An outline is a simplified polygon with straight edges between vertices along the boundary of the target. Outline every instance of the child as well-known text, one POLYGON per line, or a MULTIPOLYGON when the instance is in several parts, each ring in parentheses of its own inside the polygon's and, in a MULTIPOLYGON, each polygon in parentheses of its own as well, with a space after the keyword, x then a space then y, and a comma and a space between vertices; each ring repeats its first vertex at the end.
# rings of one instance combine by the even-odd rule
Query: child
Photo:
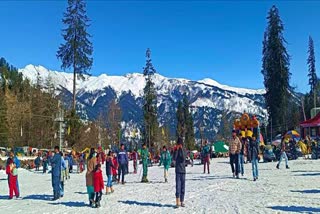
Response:
POLYGON ((112 162, 114 166, 114 168, 112 168, 112 181, 115 182, 117 181, 117 173, 118 175, 117 171, 118 167, 118 163, 115 153, 111 153, 113 154, 113 158, 112 162))
POLYGON ((9 188, 9 199, 12 199, 13 197, 13 191, 15 194, 16 198, 19 198, 19 194, 17 186, 17 170, 16 166, 11 158, 8 162, 9 163, 6 168, 6 174, 8 174, 9 188))
POLYGON ((43 158, 43 172, 45 175, 48 165, 48 161, 45 155, 43 158))
POLYGON ((101 168, 101 164, 97 164, 93 173, 94 187, 95 196, 95 200, 93 204, 92 205, 93 208, 96 208, 100 207, 100 203, 102 195, 102 191, 104 188, 104 183, 101 168))
POLYGON ((107 184, 106 193, 107 195, 114 192, 114 190, 112 186, 112 167, 114 170, 115 166, 113 164, 113 160, 112 153, 110 150, 107 156, 106 163, 106 174, 108 179, 107 184))

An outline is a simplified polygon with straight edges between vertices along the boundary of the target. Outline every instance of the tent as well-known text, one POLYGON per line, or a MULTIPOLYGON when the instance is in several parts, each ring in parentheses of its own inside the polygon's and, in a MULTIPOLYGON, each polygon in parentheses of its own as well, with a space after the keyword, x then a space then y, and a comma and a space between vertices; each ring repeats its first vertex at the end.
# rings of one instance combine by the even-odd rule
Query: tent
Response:
POLYGON ((320 114, 319 112, 316 116, 308 120, 304 121, 300 123, 301 133, 300 131, 301 135, 302 138, 306 138, 306 136, 316 137, 320 135, 320 114))
POLYGON ((229 151, 229 147, 223 142, 221 141, 217 141, 219 142, 216 142, 213 144, 214 150, 216 153, 227 153, 229 151))

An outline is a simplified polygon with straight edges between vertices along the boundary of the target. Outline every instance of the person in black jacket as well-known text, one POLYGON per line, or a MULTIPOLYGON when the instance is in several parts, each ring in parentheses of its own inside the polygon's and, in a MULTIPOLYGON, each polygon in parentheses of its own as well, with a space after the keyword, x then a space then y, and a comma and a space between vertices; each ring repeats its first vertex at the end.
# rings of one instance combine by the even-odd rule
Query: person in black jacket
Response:
POLYGON ((183 140, 180 138, 178 138, 176 150, 174 156, 175 164, 176 184, 176 206, 179 207, 183 207, 185 206, 184 202, 185 190, 185 184, 186 170, 185 163, 186 157, 186 153, 183 147, 183 140))
POLYGON ((106 170, 107 180, 108 178, 107 183, 106 194, 109 194, 114 192, 114 190, 112 184, 112 169, 110 168, 115 168, 115 166, 113 164, 113 156, 111 151, 109 151, 109 152, 106 159, 106 170))
POLYGON ((252 138, 249 138, 249 148, 251 157, 250 157, 252 165, 253 178, 255 182, 257 180, 259 175, 258 170, 258 162, 259 150, 259 146, 257 141, 254 135, 252 138))

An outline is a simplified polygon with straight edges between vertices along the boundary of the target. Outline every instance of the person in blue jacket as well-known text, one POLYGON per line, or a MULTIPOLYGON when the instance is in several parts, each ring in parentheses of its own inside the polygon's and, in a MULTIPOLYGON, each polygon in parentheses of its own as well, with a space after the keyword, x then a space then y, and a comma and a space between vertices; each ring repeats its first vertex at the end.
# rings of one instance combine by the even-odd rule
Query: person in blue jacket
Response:
POLYGON ((54 197, 53 200, 58 200, 60 197, 60 189, 61 171, 61 162, 62 158, 59 151, 59 146, 55 146, 54 151, 55 153, 51 161, 52 171, 51 170, 52 176, 52 181, 53 193, 54 197))
MULTIPOLYGON (((9 156, 13 161, 16 166, 17 169, 20 168, 20 161, 14 153, 13 151, 10 151, 9 156)), ((19 189, 18 174, 17 176, 17 189, 19 193, 20 197, 21 196, 20 187, 19 189)), ((9 163, 9 159, 8 157, 6 164, 6 167, 9 163)), ((9 182, 9 179, 8 180, 9 182)))
POLYGON ((63 153, 61 152, 60 151, 61 159, 61 171, 60 186, 60 197, 63 197, 64 195, 64 182, 66 179, 66 170, 68 170, 67 167, 66 163, 63 157, 63 153))
POLYGON ((121 183, 123 184, 125 183, 124 181, 124 177, 126 173, 128 161, 128 158, 127 153, 124 147, 124 144, 121 144, 120 151, 119 151, 117 156, 118 158, 119 167, 118 170, 118 182, 120 182, 120 176, 122 175, 121 179, 121 183))
POLYGON ((69 168, 69 173, 72 173, 73 167, 73 158, 71 152, 68 156, 69 168))

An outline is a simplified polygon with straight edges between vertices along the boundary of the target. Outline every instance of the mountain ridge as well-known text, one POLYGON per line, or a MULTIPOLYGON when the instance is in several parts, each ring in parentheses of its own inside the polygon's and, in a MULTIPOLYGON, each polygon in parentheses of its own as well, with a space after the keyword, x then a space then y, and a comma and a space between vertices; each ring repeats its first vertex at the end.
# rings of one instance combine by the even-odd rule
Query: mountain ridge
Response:
MULTIPOLYGON (((257 115, 261 120, 265 120, 267 116, 264 100, 265 89, 256 89, 238 88, 221 84, 214 80, 207 78, 197 81, 180 78, 169 78, 156 74, 153 78, 157 94, 158 118, 160 124, 164 126, 169 126, 172 136, 175 132, 176 118, 175 113, 178 101, 182 99, 184 93, 187 95, 195 121, 195 127, 196 135, 199 139, 200 134, 199 127, 206 127, 206 137, 213 138, 221 128, 221 118, 223 113, 227 114, 229 120, 231 120, 245 111, 251 114, 257 115)), ((102 74, 98 76, 86 76, 84 80, 77 80, 77 106, 83 118, 92 120, 96 119, 99 113, 107 114, 109 102, 115 98, 123 110, 122 118, 124 131, 130 132, 134 126, 142 130, 143 124, 143 114, 142 109, 143 101, 142 97, 145 84, 145 79, 142 73, 129 73, 122 76, 110 76, 106 74, 102 74)), ((67 106, 71 106, 72 94, 73 74, 64 72, 52 71, 42 66, 28 65, 24 68, 18 70, 35 85, 39 76, 43 85, 45 88, 45 80, 50 79, 56 91, 56 95, 60 97, 67 106)))

